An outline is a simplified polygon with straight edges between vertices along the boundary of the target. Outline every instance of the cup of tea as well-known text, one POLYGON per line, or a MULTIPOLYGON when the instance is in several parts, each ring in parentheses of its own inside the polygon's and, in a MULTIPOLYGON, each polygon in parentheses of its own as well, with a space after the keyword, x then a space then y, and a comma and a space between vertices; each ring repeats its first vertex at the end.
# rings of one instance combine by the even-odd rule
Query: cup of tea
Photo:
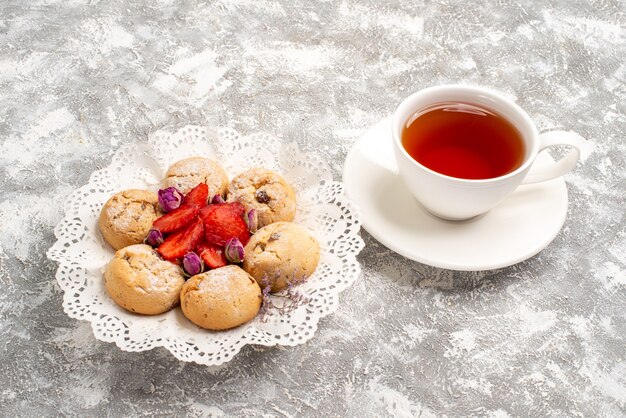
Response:
POLYGON ((572 132, 560 131, 551 131, 540 134, 529 116, 516 104, 499 93, 486 88, 457 85, 446 85, 427 88, 410 95, 396 109, 392 118, 393 147, 400 174, 414 197, 432 214, 448 220, 464 220, 485 213, 500 203, 520 185, 547 181, 563 175, 575 167, 580 155, 580 136, 572 132), (562 159, 529 172, 539 152, 555 146, 566 146, 571 148, 562 159))

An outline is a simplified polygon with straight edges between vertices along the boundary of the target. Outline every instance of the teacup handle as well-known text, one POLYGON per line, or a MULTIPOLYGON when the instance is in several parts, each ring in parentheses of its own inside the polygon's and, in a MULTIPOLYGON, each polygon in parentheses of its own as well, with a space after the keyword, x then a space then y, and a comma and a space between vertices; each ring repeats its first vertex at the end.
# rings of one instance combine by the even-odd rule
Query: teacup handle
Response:
POLYGON ((576 165, 580 155, 580 140, 583 138, 574 132, 560 131, 550 131, 539 135, 540 146, 538 152, 541 152, 549 148, 557 146, 567 146, 571 148, 569 152, 560 160, 542 167, 537 167, 531 170, 529 174, 523 179, 522 184, 529 184, 541 182, 553 179, 561 176, 573 169, 576 165))

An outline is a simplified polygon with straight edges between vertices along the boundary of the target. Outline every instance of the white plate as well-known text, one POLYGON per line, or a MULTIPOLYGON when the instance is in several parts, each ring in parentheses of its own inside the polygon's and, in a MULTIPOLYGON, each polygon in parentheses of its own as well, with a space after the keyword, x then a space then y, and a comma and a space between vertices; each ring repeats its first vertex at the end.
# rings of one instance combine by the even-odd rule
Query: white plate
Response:
POLYGON ((361 269, 356 257, 365 244, 359 236, 360 222, 355 205, 346 197, 343 184, 333 181, 331 167, 315 152, 302 152, 296 143, 287 143, 263 131, 242 135, 230 128, 211 128, 199 126, 186 126, 177 131, 161 130, 149 135, 147 143, 123 145, 114 153, 110 165, 92 173, 88 183, 67 197, 64 216, 55 229, 56 243, 46 252, 49 258, 59 263, 56 279, 64 293, 63 308, 71 318, 89 321, 97 339, 116 343, 122 350, 137 352, 163 346, 180 360, 209 365, 219 365, 232 359, 246 344, 295 346, 313 338, 320 319, 335 311, 340 300, 339 294, 358 279, 361 269), (136 315, 121 308, 107 295, 102 275, 114 252, 102 239, 97 226, 102 205, 116 192, 126 189, 143 189, 156 191, 168 167, 175 161, 192 156, 203 156, 220 161, 230 178, 251 167, 263 167, 279 172, 297 192, 297 209, 294 221, 308 229, 320 244, 320 260, 314 274, 293 290, 304 296, 298 304, 290 304, 283 295, 268 296, 270 303, 265 306, 266 313, 236 328, 222 331, 208 331, 196 326, 186 319, 179 308, 154 316, 136 315))
MULTIPOLYGON (((388 248, 408 258, 432 266, 454 270, 473 271, 497 269, 520 262, 533 256, 546 247, 559 232, 566 218, 568 202, 567 189, 563 178, 537 184, 521 186, 501 204, 487 213, 467 221, 453 222, 440 219, 427 212, 413 197, 398 174, 393 154, 390 123, 390 119, 385 119, 368 130, 353 147, 346 158, 343 173, 343 180, 348 195, 360 208, 363 227, 374 237, 388 248)), ((536 159, 536 166, 553 161, 550 155, 543 151, 536 159)))

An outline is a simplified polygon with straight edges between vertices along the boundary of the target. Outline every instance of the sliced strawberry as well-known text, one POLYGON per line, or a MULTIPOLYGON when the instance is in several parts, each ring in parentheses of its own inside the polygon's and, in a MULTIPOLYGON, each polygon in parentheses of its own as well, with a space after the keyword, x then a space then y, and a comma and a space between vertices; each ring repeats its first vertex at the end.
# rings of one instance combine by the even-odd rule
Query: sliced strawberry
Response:
POLYGON ((241 203, 237 202, 227 202, 229 203, 214 204, 210 204, 207 206, 201 208, 198 214, 199 217, 204 220, 208 216, 210 212, 217 208, 219 206, 221 211, 224 213, 229 213, 233 215, 239 216, 243 218, 245 211, 245 207, 241 203))
POLYGON ((204 206, 207 204, 208 194, 208 185, 205 183, 200 183, 186 194, 184 200, 184 205, 191 205, 204 206))
POLYGON ((227 260, 224 254, 223 247, 201 241, 198 245, 197 243, 195 250, 200 256, 207 268, 218 268, 227 265, 227 260))
POLYGON ((198 213, 198 217, 204 221, 205 217, 214 209, 216 205, 212 204, 210 204, 206 206, 201 208, 200 209, 198 213))
POLYGON ((163 243, 159 246, 157 250, 162 257, 167 260, 172 261, 184 256, 188 252, 192 251, 203 236, 203 223, 198 217, 195 221, 185 228, 168 236, 163 243))
POLYGON ((153 222, 153 227, 163 233, 169 233, 180 229, 191 223, 196 216, 199 210, 197 206, 194 205, 190 206, 182 206, 160 217, 153 222))
POLYGON ((225 205, 231 213, 232 213, 238 216, 243 217, 243 216, 246 212, 245 208, 241 203, 237 202, 229 202, 225 204, 225 205))
POLYGON ((245 246, 251 236, 243 217, 245 210, 241 204, 237 203, 224 203, 226 204, 211 205, 202 209, 200 213, 200 218, 204 222, 205 230, 205 237, 208 242, 222 247, 230 238, 236 237, 245 246))

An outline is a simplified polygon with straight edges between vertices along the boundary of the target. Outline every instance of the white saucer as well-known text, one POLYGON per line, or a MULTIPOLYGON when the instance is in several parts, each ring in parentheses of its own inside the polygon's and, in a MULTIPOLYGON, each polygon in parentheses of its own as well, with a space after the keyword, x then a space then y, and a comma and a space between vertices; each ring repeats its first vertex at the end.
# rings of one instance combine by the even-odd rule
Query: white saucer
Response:
MULTIPOLYGON (((432 266, 454 270, 473 271, 497 269, 520 262, 533 256, 546 247, 559 232, 566 218, 568 202, 567 190, 563 177, 538 184, 521 186, 501 204, 487 213, 467 221, 453 222, 440 219, 427 212, 413 197, 398 174, 392 147, 390 119, 385 119, 368 130, 351 149, 344 164, 343 179, 348 196, 358 205, 361 212, 363 227, 374 237, 388 248, 410 259, 432 266)), ((542 152, 534 164, 539 165, 553 161, 549 154, 542 152)))

